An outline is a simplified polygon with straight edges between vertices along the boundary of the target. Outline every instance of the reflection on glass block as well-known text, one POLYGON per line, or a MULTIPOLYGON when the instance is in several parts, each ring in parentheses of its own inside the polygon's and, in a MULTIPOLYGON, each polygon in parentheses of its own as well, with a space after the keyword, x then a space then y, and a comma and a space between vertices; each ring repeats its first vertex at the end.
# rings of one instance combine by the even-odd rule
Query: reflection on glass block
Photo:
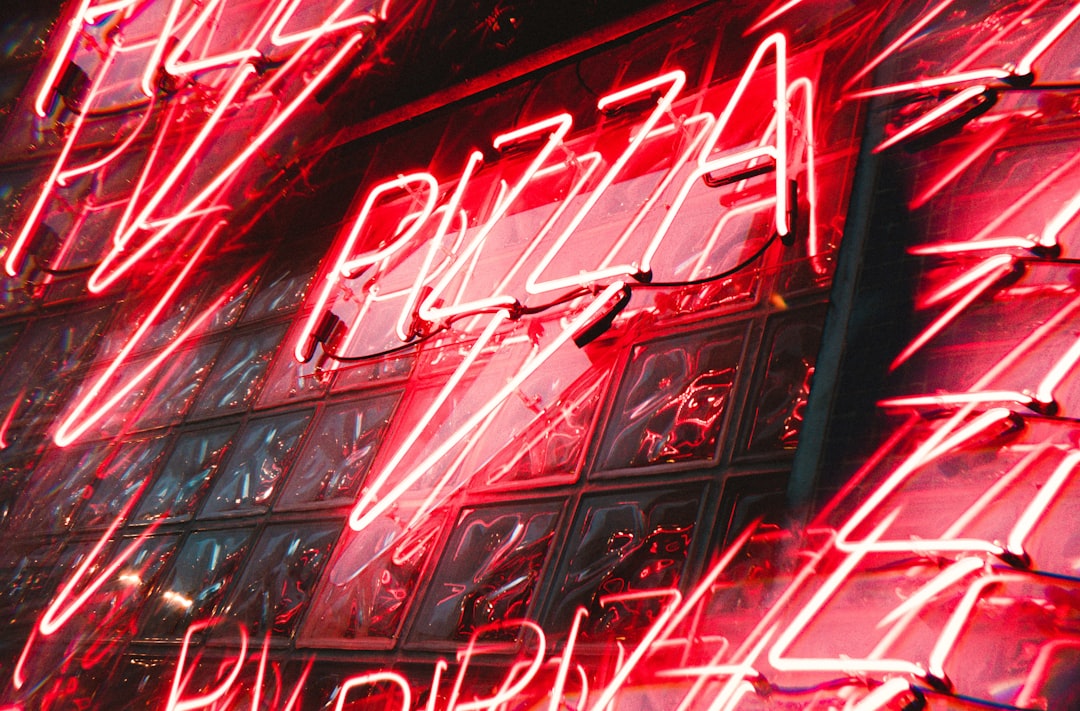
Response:
MULTIPOLYGON (((79 608, 79 614, 72 617, 61 630, 62 636, 78 640, 82 644, 96 644, 115 639, 122 640, 130 639, 136 632, 139 616, 161 574, 175 556, 179 535, 151 536, 142 541, 115 574, 106 577, 104 582, 79 608)), ((94 580, 105 565, 115 559, 132 542, 127 539, 111 542, 111 550, 107 547, 87 570, 84 580, 94 580)), ((88 542, 66 550, 60 561, 59 570, 73 571, 83 564, 94 543, 88 542)), ((66 579, 60 578, 54 582, 58 589, 66 583, 66 579)))
POLYGON ((544 479, 546 484, 558 479, 569 480, 576 479, 585 445, 606 381, 607 371, 598 368, 566 391, 553 407, 541 412, 525 431, 508 442, 506 446, 490 460, 481 473, 485 485, 493 485, 536 482, 544 479))
POLYGON ((235 529, 224 531, 193 532, 185 542, 171 570, 163 576, 161 583, 154 591, 154 598, 148 603, 139 625, 142 636, 152 638, 162 637, 181 638, 191 623, 212 616, 218 605, 230 590, 251 537, 252 529, 235 529))
POLYGON ((210 341, 201 344, 195 348, 180 350, 161 366, 152 389, 130 427, 138 430, 176 424, 188 412, 212 366, 221 343, 210 341))
POLYGON ((216 472, 236 430, 236 426, 231 425, 221 428, 187 433, 181 436, 158 477, 143 496, 134 518, 137 522, 163 519, 189 519, 198 508, 207 492, 213 476, 216 472))
POLYGON ((53 449, 47 452, 31 475, 31 483, 16 501, 11 519, 13 528, 18 530, 43 532, 63 530, 71 525, 78 507, 85 497, 88 488, 109 451, 105 443, 77 448, 53 449))
POLYGON ((502 620, 525 618, 529 614, 537 582, 553 540, 555 527, 559 517, 559 505, 552 503, 537 505, 515 505, 515 511, 494 508, 472 510, 464 515, 442 555, 410 636, 413 641, 458 641, 467 639, 476 628, 502 620))
POLYGON ((416 361, 416 352, 411 352, 400 355, 378 360, 368 363, 346 363, 339 366, 336 371, 336 378, 331 389, 335 392, 339 392, 382 383, 392 382, 403 379, 409 376, 416 361))
POLYGON ((555 605, 549 616, 554 629, 568 630, 576 609, 583 606, 590 614, 582 626, 581 639, 634 638, 644 633, 663 608, 665 601, 661 596, 639 600, 604 600, 608 596, 646 591, 662 591, 679 587, 697 521, 700 493, 687 491, 675 492, 666 491, 622 496, 610 495, 585 501, 575 523, 568 547, 569 558, 561 589, 554 596, 555 605))
POLYGON ((286 313, 298 307, 302 300, 313 274, 312 269, 303 269, 297 270, 284 268, 280 271, 266 276, 260 282, 243 315, 243 321, 247 322, 264 317, 286 313))
POLYGON ((304 412, 292 412, 277 416, 249 421, 238 437, 225 466, 218 477, 202 513, 202 516, 227 513, 250 513, 267 510, 282 473, 289 465, 313 412, 309 410, 304 412))
POLYGON ((20 439, 20 434, 48 428, 60 414, 72 386, 74 371, 90 359, 107 314, 102 310, 81 314, 79 318, 38 319, 27 324, 17 342, 9 342, 10 354, 2 363, 3 369, 0 374, 0 417, 10 420, 3 439, 10 444, 20 439))
POLYGON ((258 407, 263 408, 304 399, 308 399, 325 394, 333 379, 334 373, 315 361, 301 363, 295 359, 293 344, 299 330, 298 326, 289 332, 284 345, 278 351, 268 372, 266 385, 258 399, 258 407))
POLYGON ((36 463, 32 460, 17 460, 0 464, 0 531, 4 528, 13 512, 20 493, 27 490, 29 478, 34 469, 36 463))
POLYGON ((323 412, 296 461, 278 504, 279 508, 305 503, 352 500, 369 467, 399 399, 400 392, 375 398, 341 403, 328 408, 323 412))
POLYGON ((748 447, 750 452, 759 452, 794 449, 797 444, 812 380, 821 337, 823 314, 815 309, 784 320, 775 326, 767 340, 767 349, 762 356, 768 358, 763 376, 755 397, 751 398, 753 408, 748 447))
POLYGON ((341 530, 341 522, 331 522, 309 525, 277 525, 268 528, 253 548, 250 562, 233 591, 232 597, 222 613, 244 624, 251 634, 261 635, 270 632, 276 635, 291 636, 310 599, 320 572, 328 557, 331 547, 341 530))
POLYGON ((362 646, 364 639, 396 638, 404 616, 417 593, 418 579, 441 542, 440 535, 446 516, 431 515, 421 521, 418 526, 406 531, 400 521, 385 516, 359 532, 347 530, 304 624, 300 639, 304 644, 338 646, 351 643, 362 646))
POLYGON ((285 325, 256 331, 230 341, 221 352, 199 398, 196 413, 200 415, 218 414, 244 409, 254 401, 261 387, 271 360, 281 342, 285 332, 285 325))
POLYGON ((53 541, 31 546, 24 544, 4 546, 0 551, 0 620, 5 628, 18 626, 29 627, 35 622, 35 616, 48 604, 52 591, 48 586, 49 579, 55 574, 60 544, 53 541))
POLYGON ((106 465, 100 468, 87 486, 84 496, 86 500, 76 517, 76 525, 85 526, 108 525, 140 494, 146 483, 155 473, 165 448, 167 437, 158 437, 128 441, 119 446, 106 465))
POLYGON ((699 334, 652 343, 635 348, 622 380, 599 455, 600 469, 604 470, 688 461, 707 461, 716 456, 725 414, 738 371, 743 345, 743 330, 730 329, 726 331, 699 334))

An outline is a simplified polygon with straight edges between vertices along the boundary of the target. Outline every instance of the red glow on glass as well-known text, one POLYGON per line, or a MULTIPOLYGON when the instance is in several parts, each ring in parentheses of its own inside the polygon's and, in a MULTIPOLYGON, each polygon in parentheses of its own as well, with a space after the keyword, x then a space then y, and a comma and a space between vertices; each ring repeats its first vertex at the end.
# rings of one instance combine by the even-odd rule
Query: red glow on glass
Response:
POLYGON ((371 673, 350 677, 343 683, 339 692, 335 706, 335 711, 343 711, 349 691, 359 687, 380 685, 389 683, 398 686, 402 693, 401 706, 401 711, 408 711, 412 705, 412 692, 408 681, 402 676, 394 672, 385 671, 371 673))
POLYGON ((458 652, 459 670, 446 708, 456 711, 479 711, 483 709, 493 709, 512 700, 527 687, 539 671, 544 659, 547 643, 546 637, 539 625, 527 620, 508 620, 481 627, 475 630, 465 648, 458 652), (503 685, 492 696, 465 702, 460 701, 464 681, 467 675, 468 667, 475 657, 485 654, 503 654, 517 648, 517 643, 493 642, 480 642, 482 636, 493 633, 502 633, 509 630, 516 630, 520 633, 528 632, 534 639, 535 649, 524 673, 517 680, 510 682, 514 674, 512 668, 503 685))
POLYGON ((248 642, 248 634, 244 625, 238 625, 240 640, 240 649, 230 672, 217 688, 209 692, 187 698, 181 698, 186 686, 190 679, 190 673, 185 668, 193 635, 221 623, 221 620, 211 619, 192 623, 185 633, 169 694, 165 707, 166 711, 190 711, 194 709, 211 707, 231 689, 239 675, 247 654, 248 642))
POLYGON ((224 223, 219 223, 202 242, 177 276, 115 358, 81 400, 77 402, 58 427, 54 435, 54 442, 61 447, 68 446, 109 412, 136 386, 170 357, 172 353, 194 333, 228 300, 227 296, 222 296, 190 323, 178 337, 103 403, 87 415, 87 411, 103 394, 103 390, 114 374, 118 371, 142 340, 166 307, 172 304, 174 295, 192 271, 210 242, 224 223))
MULTIPOLYGON (((919 334, 901 353, 896 356, 890 365, 891 370, 897 369, 915 353, 944 329, 960 313, 988 291, 1002 278, 1013 270, 1016 260, 1008 255, 996 255, 985 260, 971 271, 971 275, 964 275, 960 279, 968 290, 919 334)), ((947 293, 954 293, 961 287, 948 286, 947 293)), ((942 297, 927 297, 932 304, 942 297)))
MULTIPOLYGON (((503 310, 491 318, 487 326, 470 349, 468 355, 441 390, 435 402, 374 480, 369 484, 350 514, 349 525, 356 531, 364 529, 396 503, 433 466, 486 421, 507 399, 512 397, 518 387, 576 335, 606 313, 612 299, 623 292, 624 284, 616 282, 597 294, 585 308, 566 324, 553 340, 540 351, 532 355, 496 394, 473 413, 471 417, 409 472, 400 477, 389 491, 384 491, 406 454, 418 440, 424 429, 472 367, 477 358, 502 324, 511 318, 509 312, 503 310)), ((425 505, 413 518, 414 522, 430 512, 425 505)), ((438 487, 429 496, 428 501, 433 501, 438 492, 438 487)))

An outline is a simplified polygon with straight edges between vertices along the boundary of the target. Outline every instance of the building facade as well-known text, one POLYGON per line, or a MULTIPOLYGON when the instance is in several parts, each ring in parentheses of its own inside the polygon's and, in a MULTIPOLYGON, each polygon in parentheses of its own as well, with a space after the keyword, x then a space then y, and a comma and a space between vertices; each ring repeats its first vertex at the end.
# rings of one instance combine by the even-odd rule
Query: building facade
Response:
POLYGON ((845 0, 520 3, 296 0, 78 0, 16 12, 7 26, 1 159, 0 324, 0 709, 493 709, 1068 709, 1080 706, 1080 428, 1080 299, 1073 255, 1079 199, 1080 5, 1059 0, 873 3, 845 0))

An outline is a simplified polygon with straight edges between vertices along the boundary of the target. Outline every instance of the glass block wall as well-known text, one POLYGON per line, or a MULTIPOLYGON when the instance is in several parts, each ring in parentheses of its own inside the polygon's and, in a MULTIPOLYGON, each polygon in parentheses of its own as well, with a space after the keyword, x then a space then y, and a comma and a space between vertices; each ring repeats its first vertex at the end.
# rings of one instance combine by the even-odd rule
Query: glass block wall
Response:
POLYGON ((1072 262, 1076 10, 1066 2, 690 2, 561 8, 574 25, 551 36, 552 19, 534 3, 382 3, 89 0, 12 16, 0 175, 4 197, 0 327, 1 708, 169 709, 830 708, 1070 708, 1077 695, 1075 463, 1071 375, 1076 363, 1072 262))

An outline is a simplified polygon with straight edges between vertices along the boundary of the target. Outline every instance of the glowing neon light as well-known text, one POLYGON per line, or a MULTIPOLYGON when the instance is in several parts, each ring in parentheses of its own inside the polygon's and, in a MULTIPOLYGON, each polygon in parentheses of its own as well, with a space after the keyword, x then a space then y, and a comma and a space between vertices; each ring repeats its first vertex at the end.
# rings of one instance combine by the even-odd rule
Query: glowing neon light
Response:
MULTIPOLYGON (((374 24, 380 18, 368 13, 362 13, 343 19, 335 19, 349 6, 353 4, 355 0, 343 0, 333 13, 334 19, 309 29, 296 31, 288 34, 284 34, 284 29, 295 13, 302 0, 291 0, 286 6, 284 12, 273 28, 270 37, 272 43, 277 46, 283 46, 294 43, 319 38, 330 33, 358 25, 374 24)), ((384 12, 381 19, 386 19, 384 12)))
POLYGON ((972 270, 978 278, 962 277, 966 285, 971 284, 970 289, 950 307, 927 326, 901 353, 896 356, 890 365, 890 370, 896 370, 913 355, 944 329, 965 309, 989 290, 1015 268, 1016 259, 1010 255, 996 255, 985 260, 972 270))
MULTIPOLYGON (((99 159, 78 167, 69 169, 61 172, 56 176, 56 185, 66 186, 71 179, 100 169, 128 150, 141 133, 148 122, 154 108, 154 103, 150 102, 146 108, 139 122, 117 146, 117 147, 99 159)), ((69 140, 73 142, 74 138, 69 136, 69 140)))
POLYGON ((755 32, 795 7, 800 4, 803 0, 790 0, 773 11, 765 15, 759 19, 744 32, 744 36, 751 34, 755 32))
POLYGON ((979 558, 965 557, 950 565, 921 587, 900 604, 883 617, 878 624, 878 628, 895 623, 902 617, 914 614, 935 597, 973 573, 987 567, 985 561, 979 558))
MULTIPOLYGON (((78 112, 73 122, 68 136, 42 189, 40 194, 16 238, 9 248, 5 261, 5 272, 13 278, 18 275, 22 258, 22 252, 40 221, 41 215, 55 185, 59 184, 59 179, 89 112, 78 112)), ((88 90, 88 96, 90 100, 97 94, 106 72, 101 70, 95 77, 88 90)), ((107 67, 115 57, 115 47, 104 60, 107 67)), ((90 0, 83 0, 84 6, 90 0)))
POLYGON ((1034 394, 1035 400, 1045 407, 1057 407, 1053 392, 1072 371, 1080 359, 1080 340, 1074 342, 1067 351, 1053 366, 1037 387, 1034 394))
POLYGON ((928 673, 948 688, 952 687, 944 668, 945 663, 984 590, 1001 583, 1024 582, 1025 578, 1015 575, 991 574, 979 578, 970 585, 960 602, 954 610, 931 652, 928 664, 928 673))
POLYGON ((1036 402, 1032 396, 1025 393, 1014 391, 999 391, 989 390, 952 393, 939 393, 931 395, 903 396, 885 399, 878 401, 878 406, 884 408, 915 408, 926 407, 941 408, 964 404, 1013 403, 1029 406, 1036 402))
POLYGON ((975 50, 970 52, 953 68, 957 71, 962 71, 979 59, 988 51, 1001 43, 1004 38, 1017 29, 1022 28, 1030 22, 1032 16, 1046 5, 1049 0, 1035 0, 1020 12, 1015 14, 1010 22, 1002 27, 990 38, 975 50))
POLYGON ((65 64, 84 23, 88 21, 86 16, 92 0, 81 0, 77 9, 68 22, 64 37, 56 51, 54 60, 49 66, 39 92, 36 96, 33 105, 34 113, 40 118, 47 116, 46 105, 55 90, 56 83, 60 76, 61 69, 65 64))
POLYGON ((601 97, 596 106, 601 112, 613 109, 643 95, 647 96, 660 89, 667 88, 653 110, 641 125, 622 154, 615 160, 581 207, 570 220, 526 282, 526 289, 534 295, 610 278, 636 275, 640 271, 638 265, 632 264, 595 271, 583 271, 571 279, 558 279, 541 281, 539 277, 600 200, 658 124, 661 118, 670 112, 675 98, 679 95, 686 83, 686 75, 682 70, 676 70, 601 97))
MULTIPOLYGON (((1070 175, 1080 163, 1080 151, 1072 155, 1063 163, 1054 169, 1034 185, 1022 198, 1011 203, 992 220, 973 238, 974 243, 988 239, 992 239, 995 232, 1009 219, 1013 217, 1028 205, 1031 201, 1043 198, 1047 190, 1064 176, 1070 175)), ((1028 238, 1035 241, 1036 245, 1048 249, 1056 248, 1057 232, 1050 232, 1045 227, 1040 235, 1027 235, 1028 238)), ((1063 215, 1069 213, 1069 202, 1063 210, 1056 214, 1063 215)), ((1062 228, 1068 220, 1061 224, 1062 228)))
MULTIPOLYGON (((425 221, 433 212, 438 195, 438 185, 429 173, 412 173, 377 185, 368 193, 360 212, 353 221, 351 229, 333 267, 326 275, 325 285, 297 339, 293 354, 298 362, 305 363, 311 359, 311 353, 315 346, 312 335, 319 320, 323 318, 330 296, 336 291, 340 278, 350 279, 367 266, 375 264, 399 251, 416 236, 425 221), (387 194, 408 189, 410 185, 427 186, 427 199, 420 214, 402 236, 383 249, 354 258, 349 257, 375 205, 387 194)), ((355 333, 363 318, 353 321, 350 333, 355 333)), ((343 349, 347 349, 352 338, 348 338, 343 349)))
POLYGON ((183 332, 113 394, 110 398, 91 413, 86 414, 92 403, 99 397, 109 381, 145 336, 166 306, 170 305, 176 292, 183 283, 223 223, 219 223, 200 244, 187 263, 111 363, 102 373, 86 393, 74 406, 58 427, 53 438, 57 446, 64 447, 69 445, 118 405, 128 393, 153 372, 232 297, 228 293, 220 297, 189 324, 183 332))
POLYGON ((613 602, 659 598, 668 598, 668 602, 632 653, 618 668, 612 679, 600 694, 599 699, 590 707, 590 711, 604 711, 613 700, 618 691, 625 683, 631 673, 650 650, 653 644, 660 636, 680 607, 682 596, 678 590, 670 589, 633 591, 603 596, 600 599, 600 606, 605 607, 613 602))
MULTIPOLYGON (((588 616, 587 610, 579 607, 575 612, 569 633, 562 653, 559 659, 558 668, 555 681, 552 686, 548 711, 560 711, 564 695, 564 691, 569 669, 570 662, 583 619, 588 616)), ((587 693, 583 692, 580 707, 586 707, 585 697, 587 693)))
POLYGON ((900 677, 894 677, 887 680, 852 706, 850 711, 877 711, 883 708, 890 702, 898 698, 903 694, 911 691, 911 684, 900 677))
POLYGON ((145 481, 137 492, 126 501, 118 514, 98 539, 85 558, 61 588, 35 626, 23 649, 13 671, 13 686, 18 691, 24 684, 23 668, 35 643, 38 633, 44 637, 50 636, 66 624, 71 618, 125 563, 154 531, 158 524, 151 525, 122 550, 112 561, 69 602, 68 600, 124 520, 146 483, 145 481))
POLYGON ((974 81, 1001 80, 1012 76, 1012 72, 996 69, 984 69, 957 73, 863 90, 848 95, 846 99, 860 99, 937 88, 974 81))
POLYGON ((543 663, 546 647, 546 637, 541 627, 527 619, 501 621, 482 626, 474 630, 465 649, 458 653, 459 669, 447 706, 447 710, 460 711, 480 711, 484 709, 495 709, 500 705, 510 701, 524 690, 536 675, 543 663), (506 644, 478 645, 480 635, 509 629, 527 630, 536 636, 536 650, 530 663, 524 674, 513 684, 504 687, 490 697, 463 703, 458 701, 469 664, 477 654, 505 652, 507 648, 506 644))
POLYGON ((924 667, 916 663, 900 659, 853 658, 846 656, 842 658, 798 658, 784 657, 785 653, 795 640, 809 625, 863 559, 872 549, 900 513, 896 510, 887 515, 862 542, 853 546, 852 552, 842 561, 810 599, 798 612, 790 624, 779 636, 768 655, 769 663, 777 669, 784 671, 851 671, 910 674, 921 677, 926 674, 924 667))
POLYGON ((378 186, 372 190, 352 228, 346 241, 347 248, 353 247, 358 238, 373 206, 383 193, 399 190, 407 190, 415 194, 416 188, 409 188, 414 182, 420 187, 427 185, 426 199, 420 212, 410 215, 415 221, 403 234, 388 246, 352 259, 341 262, 338 271, 341 276, 348 279, 354 278, 368 266, 384 260, 399 252, 419 231, 422 224, 434 211, 439 192, 437 180, 428 173, 417 173, 401 177, 378 186))
MULTIPOLYGON (((909 253, 915 255, 953 255, 992 250, 996 251, 1008 249, 1035 250, 1041 246, 1038 241, 1025 237, 1000 237, 996 238, 968 241, 939 243, 908 249, 909 253)), ((932 297, 926 297, 921 300, 923 304, 930 305, 939 300, 942 295, 949 295, 960 290, 959 286, 950 285, 950 289, 942 294, 936 294, 932 297)))
POLYGON ((1022 561, 1029 562, 1029 556, 1024 547, 1024 541, 1039 522, 1058 494, 1070 478, 1080 461, 1080 451, 1072 451, 1062 461, 1042 486, 1016 522, 1009 534, 1005 546, 1008 553, 1022 561))
POLYGON ((247 652, 248 642, 248 634, 245 625, 238 625, 240 636, 240 650, 231 671, 218 687, 207 693, 187 699, 181 698, 186 682, 183 673, 192 638, 195 633, 218 623, 222 620, 210 619, 191 624, 185 634, 165 709, 169 711, 190 711, 194 709, 211 707, 229 691, 238 677, 247 652))
MULTIPOLYGON (((834 546, 845 553, 862 551, 861 545, 848 540, 856 528, 862 524, 871 513, 878 509, 887 498, 921 466, 984 433, 991 427, 1007 421, 1013 416, 1010 410, 1003 408, 995 408, 982 413, 966 424, 961 424, 968 411, 960 410, 929 437, 906 459, 898 465, 885 481, 869 496, 862 503, 838 531, 834 546)), ((915 551, 933 550, 933 548, 914 548, 923 544, 919 541, 902 541, 906 547, 899 550, 915 551)), ((886 541, 874 546, 874 550, 893 550, 886 541)), ((934 541, 934 545, 950 544, 945 541, 934 541)))
POLYGON ((120 569, 152 532, 155 526, 143 532, 122 550, 107 567, 68 604, 68 598, 111 537, 122 522, 137 496, 132 497, 98 540, 87 556, 61 589, 39 621, 37 629, 44 636, 49 636, 62 627, 116 571, 120 569))
POLYGON ((1052 669, 1055 656, 1062 650, 1078 649, 1080 642, 1070 639, 1056 639, 1043 644, 1014 703, 1020 708, 1032 708, 1044 699, 1036 695, 1039 688, 1038 683, 1048 678, 1052 669))
POLYGON ((945 117, 951 112, 963 106, 970 101, 986 94, 987 88, 983 85, 974 85, 959 92, 942 102, 879 144, 872 151, 876 153, 881 152, 932 126, 937 121, 945 117))
POLYGON ((215 109, 162 182, 127 229, 115 238, 114 247, 91 276, 88 282, 88 288, 95 293, 100 293, 121 275, 117 274, 111 279, 102 279, 98 277, 125 247, 131 238, 138 231, 161 202, 169 196, 182 174, 211 136, 212 132, 226 112, 232 105, 248 77, 253 76, 257 71, 250 65, 243 65, 233 76, 215 109))
POLYGON ((1015 73, 1020 77, 1030 76, 1033 72, 1033 65, 1080 17, 1080 3, 1075 3, 1072 7, 1016 64, 1015 73))
POLYGON ((412 693, 408 681, 402 676, 395 672, 381 671, 350 677, 343 683, 339 692, 335 706, 335 711, 343 711, 348 692, 354 688, 364 686, 371 686, 388 683, 397 685, 402 691, 401 711, 410 711, 412 703, 412 693))
POLYGON ((197 34, 206 28, 211 18, 220 19, 221 7, 224 0, 207 0, 187 32, 177 40, 171 52, 164 59, 164 69, 172 75, 192 74, 209 69, 234 65, 259 57, 260 53, 257 46, 282 11, 284 4, 284 0, 269 5, 270 10, 268 19, 258 24, 258 28, 253 36, 240 38, 240 48, 215 55, 204 56, 197 60, 186 60, 181 58, 191 54, 191 46, 197 34))
POLYGON ((1007 122, 1001 122, 974 148, 965 150, 959 160, 947 171, 940 177, 914 197, 909 204, 912 210, 922 206, 958 177, 979 159, 987 153, 1007 133, 1009 126, 1007 122))
MULTIPOLYGON (((262 131, 249 141, 244 149, 174 216, 117 266, 113 267, 113 263, 122 255, 124 248, 115 248, 108 253, 88 281, 88 287, 92 292, 97 293, 107 288, 143 258, 180 223, 193 217, 210 198, 214 196, 245 162, 253 156, 308 99, 349 55, 357 44, 365 40, 363 35, 353 35, 345 41, 323 67, 262 131)), ((151 210, 165 197, 165 190, 159 189, 148 205, 120 240, 126 248, 128 241, 148 218, 151 210)), ((255 71, 251 65, 244 65, 238 72, 227 93, 228 99, 222 101, 215 111, 232 102, 243 80, 255 71)), ((179 172, 174 170, 168 182, 174 184, 179 172)), ((200 137, 205 141, 205 128, 200 132, 200 137)))
MULTIPOLYGON (((784 236, 790 233, 788 195, 788 157, 787 134, 789 87, 787 79, 786 37, 781 33, 775 33, 764 40, 757 48, 736 86, 732 96, 718 118, 704 144, 698 158, 698 166, 690 175, 670 205, 652 240, 642 256, 640 270, 647 275, 651 270, 651 261, 674 222, 679 212, 698 180, 709 175, 764 159, 773 163, 775 192, 774 219, 777 234, 784 236), (776 99, 769 131, 775 143, 711 157, 754 76, 770 50, 776 53, 775 90, 776 99)), ((807 95, 807 106, 809 111, 810 97, 809 85, 798 85, 807 95)))
POLYGON ((922 15, 919 20, 911 26, 887 47, 860 70, 851 77, 844 87, 846 89, 853 85, 874 70, 877 66, 924 29, 933 20, 952 4, 953 0, 944 0, 922 15))
POLYGON ((516 308, 519 302, 514 296, 495 294, 487 298, 464 303, 456 303, 440 307, 436 306, 453 279, 457 276, 473 256, 477 255, 497 223, 507 212, 539 170, 544 166, 553 152, 561 146, 572 125, 572 117, 565 112, 498 136, 493 140, 493 146, 497 151, 533 136, 548 134, 548 138, 512 189, 498 199, 491 215, 452 266, 435 285, 429 295, 420 303, 418 316, 433 323, 460 314, 500 308, 516 308))
POLYGON ((390 459, 379 475, 368 487, 350 514, 349 525, 354 530, 363 530, 385 512, 420 479, 426 472, 481 424, 561 347, 570 341, 577 332, 591 324, 595 318, 602 315, 609 301, 624 289, 622 282, 615 282, 605 289, 564 327, 551 343, 530 357, 498 392, 451 435, 410 472, 406 474, 380 499, 380 494, 410 449, 419 438, 440 407, 455 389, 500 326, 511 319, 511 314, 504 310, 495 315, 441 391, 433 404, 390 459))
MULTIPOLYGON (((459 217, 461 224, 460 233, 464 234, 468 221, 467 217, 460 207, 465 189, 473 173, 483 161, 483 153, 474 150, 469 156, 457 185, 446 204, 442 206, 443 214, 435 234, 431 239, 429 249, 413 283, 396 324, 397 336, 403 342, 407 342, 412 334, 412 323, 414 310, 418 310, 422 291, 431 274, 435 260, 444 250, 443 242, 454 218, 459 217)), ((359 318, 354 328, 359 329, 359 318)))
POLYGON ((22 388, 13 400, 11 405, 2 422, 0 422, 0 450, 8 448, 11 443, 6 439, 11 425, 14 419, 18 405, 22 400, 26 392, 26 388, 22 388))

